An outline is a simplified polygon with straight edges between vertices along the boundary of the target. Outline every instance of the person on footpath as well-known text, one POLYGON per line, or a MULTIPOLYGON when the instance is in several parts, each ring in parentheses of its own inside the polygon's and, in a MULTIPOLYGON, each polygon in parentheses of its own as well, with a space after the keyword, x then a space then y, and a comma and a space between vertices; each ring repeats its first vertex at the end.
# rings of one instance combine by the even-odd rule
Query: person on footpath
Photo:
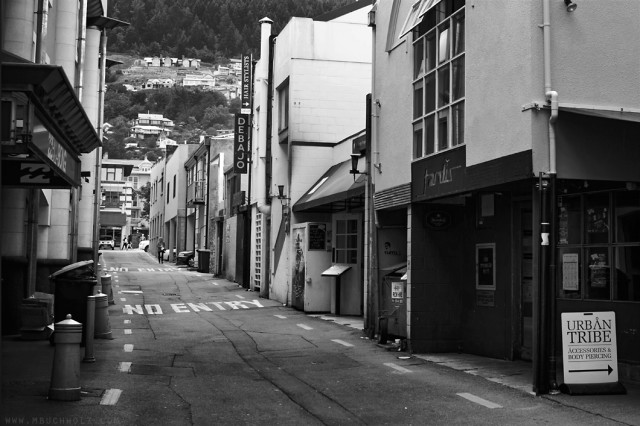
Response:
POLYGON ((157 244, 157 250, 158 262, 162 264, 163 262, 163 257, 165 250, 163 239, 161 236, 157 244))
POLYGON ((128 247, 127 243, 127 239, 125 236, 122 241, 121 247, 121 251, 127 249, 128 247))

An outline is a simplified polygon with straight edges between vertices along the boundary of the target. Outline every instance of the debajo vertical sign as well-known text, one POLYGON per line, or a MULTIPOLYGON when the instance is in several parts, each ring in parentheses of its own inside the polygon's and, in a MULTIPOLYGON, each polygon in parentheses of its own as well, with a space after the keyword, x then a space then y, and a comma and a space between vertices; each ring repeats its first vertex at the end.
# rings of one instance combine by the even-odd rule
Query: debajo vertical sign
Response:
POLYGON ((246 174, 250 157, 249 147, 250 139, 249 115, 245 114, 235 114, 235 122, 234 153, 234 161, 233 168, 235 173, 246 174))

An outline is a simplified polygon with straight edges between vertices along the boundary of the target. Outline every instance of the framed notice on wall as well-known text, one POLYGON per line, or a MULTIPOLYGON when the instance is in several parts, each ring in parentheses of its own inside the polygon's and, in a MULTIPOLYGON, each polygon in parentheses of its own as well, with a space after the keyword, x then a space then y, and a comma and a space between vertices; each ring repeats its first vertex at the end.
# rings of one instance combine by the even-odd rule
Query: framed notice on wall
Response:
POLYGON ((495 250, 495 243, 488 243, 484 244, 476 244, 476 290, 496 290, 495 250))
POLYGON ((316 223, 309 224, 308 247, 309 250, 326 250, 326 224, 316 223))

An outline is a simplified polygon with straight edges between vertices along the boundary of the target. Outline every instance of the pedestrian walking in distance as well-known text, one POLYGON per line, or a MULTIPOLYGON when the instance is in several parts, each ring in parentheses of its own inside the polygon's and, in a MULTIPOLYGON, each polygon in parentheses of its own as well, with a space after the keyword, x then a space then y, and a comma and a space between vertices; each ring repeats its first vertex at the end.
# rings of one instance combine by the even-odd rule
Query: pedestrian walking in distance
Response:
POLYGON ((121 248, 121 250, 123 250, 127 249, 127 240, 125 236, 122 241, 121 248))
POLYGON ((157 250, 158 262, 162 264, 163 262, 163 257, 165 250, 163 239, 164 238, 159 238, 159 240, 157 244, 157 250))

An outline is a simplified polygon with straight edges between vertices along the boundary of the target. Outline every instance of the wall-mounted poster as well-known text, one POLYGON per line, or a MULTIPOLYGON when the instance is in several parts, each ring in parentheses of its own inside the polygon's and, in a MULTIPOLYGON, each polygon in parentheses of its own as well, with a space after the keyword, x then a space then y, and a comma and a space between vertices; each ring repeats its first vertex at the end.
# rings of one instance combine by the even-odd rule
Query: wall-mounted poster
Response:
POLYGON ((566 253, 562 255, 562 286, 563 290, 568 291, 575 291, 579 290, 579 255, 576 253, 566 253))
POLYGON ((476 244, 476 289, 481 290, 496 290, 495 252, 495 243, 488 243, 486 244, 476 244))
POLYGON ((327 237, 326 232, 326 224, 316 223, 309 223, 308 250, 326 250, 326 241, 327 237))

